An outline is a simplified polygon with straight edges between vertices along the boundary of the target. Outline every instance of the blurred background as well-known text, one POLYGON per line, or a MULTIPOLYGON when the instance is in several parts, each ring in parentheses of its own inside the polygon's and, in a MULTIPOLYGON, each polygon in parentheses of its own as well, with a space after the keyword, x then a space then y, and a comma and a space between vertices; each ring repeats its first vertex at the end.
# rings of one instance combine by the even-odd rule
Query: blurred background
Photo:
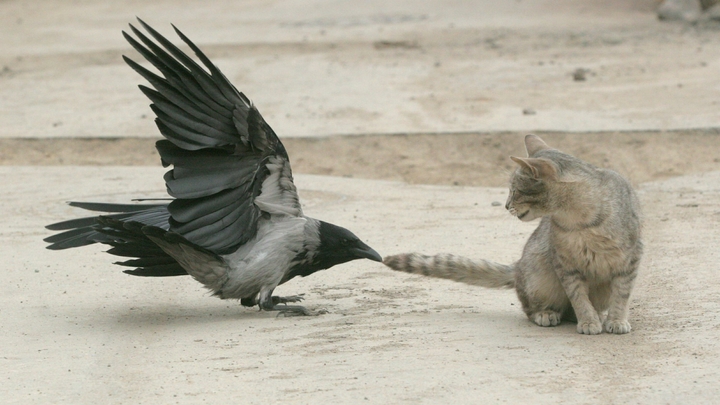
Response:
POLYGON ((590 131, 716 127, 720 119, 720 22, 710 19, 692 22, 659 20, 657 0, 534 0, 492 1, 415 0, 350 2, 338 0, 243 1, 160 1, 149 2, 59 1, 0 1, 0 106, 2 113, 1 137, 116 136, 157 136, 146 101, 135 85, 142 81, 119 57, 124 54, 141 60, 119 34, 138 16, 178 43, 171 22, 197 43, 240 89, 248 94, 280 136, 309 136, 345 134, 528 130, 590 131))
POLYGON ((199 2, 162 0, 150 2, 66 1, 0 1, 0 164, 157 164, 152 142, 159 137, 147 100, 136 87, 144 80, 122 62, 121 54, 142 61, 120 35, 137 15, 176 43, 180 43, 170 24, 177 26, 207 53, 233 83, 250 98, 293 153, 295 170, 302 172, 451 184, 504 185, 508 153, 518 153, 517 137, 508 140, 503 134, 539 131, 568 150, 595 163, 625 171, 636 182, 717 168, 714 140, 708 139, 720 125, 720 19, 717 0, 474 0, 411 0, 355 2, 336 0, 238 1, 199 2), (661 147, 648 140, 657 135, 665 137, 661 147), (455 176, 463 168, 473 176, 455 176), (578 133, 603 135, 574 137, 578 133), (612 149, 595 146, 613 143, 612 149))

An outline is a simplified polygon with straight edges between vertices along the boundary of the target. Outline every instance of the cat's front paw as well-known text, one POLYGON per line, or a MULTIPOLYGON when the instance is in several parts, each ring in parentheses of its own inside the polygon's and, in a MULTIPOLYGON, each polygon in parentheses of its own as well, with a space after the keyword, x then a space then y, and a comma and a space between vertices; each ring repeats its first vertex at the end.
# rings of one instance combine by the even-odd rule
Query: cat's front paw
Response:
POLYGON ((577 325, 577 332, 581 334, 592 335, 596 335, 602 333, 602 324, 597 319, 592 321, 579 321, 577 325))
POLYGON ((548 327, 549 326, 555 326, 561 323, 561 314, 557 312, 547 310, 549 311, 543 311, 533 314, 532 318, 533 322, 540 326, 548 327))
POLYGON ((604 323, 604 327, 605 331, 609 333, 620 334, 625 334, 631 332, 631 327, 629 322, 625 320, 626 321, 620 320, 609 320, 604 323))

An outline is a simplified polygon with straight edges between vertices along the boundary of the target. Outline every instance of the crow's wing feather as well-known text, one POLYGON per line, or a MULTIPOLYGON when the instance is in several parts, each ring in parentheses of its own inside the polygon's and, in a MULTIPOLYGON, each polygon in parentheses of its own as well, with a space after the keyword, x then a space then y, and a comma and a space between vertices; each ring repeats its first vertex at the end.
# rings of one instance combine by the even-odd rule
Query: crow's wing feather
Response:
POLYGON ((156 146, 165 167, 172 166, 165 176, 168 193, 176 199, 169 204, 169 231, 182 236, 186 241, 216 254, 229 254, 254 237, 257 231, 257 222, 263 214, 302 215, 286 151, 279 139, 245 95, 238 91, 198 47, 176 28, 176 33, 194 53, 199 60, 199 64, 142 20, 138 20, 149 36, 129 25, 137 40, 123 31, 126 40, 161 74, 154 73, 126 57, 125 61, 155 88, 140 86, 141 90, 152 102, 151 108, 156 114, 156 123, 165 140, 159 141, 156 146))
POLYGON ((208 288, 214 291, 218 291, 227 279, 230 268, 226 262, 219 256, 213 252, 203 248, 176 233, 170 232, 156 227, 146 226, 141 228, 144 235, 155 243, 160 248, 170 256, 176 260, 179 265, 188 270, 189 274, 208 288))

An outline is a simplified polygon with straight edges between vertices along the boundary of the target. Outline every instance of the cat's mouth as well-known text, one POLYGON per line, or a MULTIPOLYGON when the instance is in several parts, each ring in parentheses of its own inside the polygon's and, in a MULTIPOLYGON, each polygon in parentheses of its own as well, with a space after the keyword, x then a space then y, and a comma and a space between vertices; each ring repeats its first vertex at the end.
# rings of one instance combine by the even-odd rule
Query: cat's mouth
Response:
POLYGON ((523 213, 517 215, 517 218, 521 220, 529 213, 529 210, 528 210, 523 213))

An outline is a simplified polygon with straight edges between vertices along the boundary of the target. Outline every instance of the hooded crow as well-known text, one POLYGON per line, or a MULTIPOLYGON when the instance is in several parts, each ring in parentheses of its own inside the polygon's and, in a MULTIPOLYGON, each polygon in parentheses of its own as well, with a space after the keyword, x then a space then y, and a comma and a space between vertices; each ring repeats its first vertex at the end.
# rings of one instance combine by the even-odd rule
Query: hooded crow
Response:
POLYGON ((140 85, 140 90, 152 101, 151 108, 157 116, 155 122, 164 138, 155 144, 164 167, 173 166, 164 176, 170 202, 147 204, 117 204, 70 202, 71 206, 108 214, 70 220, 49 225, 48 229, 62 232, 46 238, 50 249, 57 250, 99 243, 112 246, 107 252, 127 259, 116 264, 135 268, 124 271, 131 275, 151 277, 190 275, 222 299, 239 299, 244 306, 258 305, 261 310, 308 315, 313 313, 301 306, 286 304, 302 300, 302 296, 278 297, 271 295, 277 286, 297 276, 306 276, 342 263, 363 258, 381 262, 381 256, 347 229, 305 216, 302 211, 285 148, 258 110, 243 93, 239 92, 195 44, 173 26, 177 34, 191 49, 205 68, 144 22, 138 19, 153 40, 131 25, 137 40, 123 31, 124 37, 161 75, 152 72, 125 56, 124 61, 149 82, 153 88, 140 85))

